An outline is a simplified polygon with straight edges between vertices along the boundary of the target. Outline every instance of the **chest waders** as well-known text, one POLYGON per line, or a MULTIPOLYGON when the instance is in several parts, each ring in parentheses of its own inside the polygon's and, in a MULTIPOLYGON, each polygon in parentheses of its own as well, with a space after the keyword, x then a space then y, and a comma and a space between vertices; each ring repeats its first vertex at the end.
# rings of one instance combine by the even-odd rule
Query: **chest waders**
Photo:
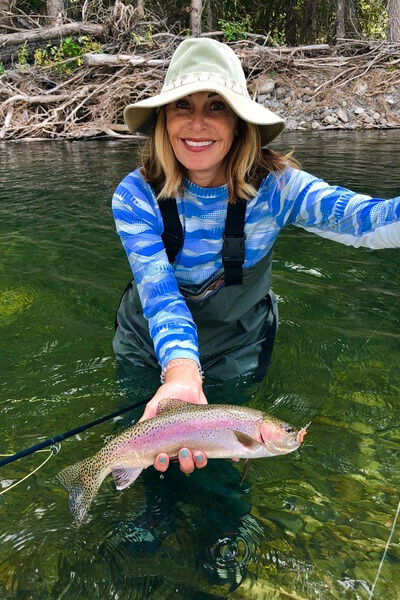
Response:
MULTIPOLYGON (((226 380, 255 370, 255 381, 261 381, 271 362, 272 352, 278 321, 278 316, 275 296, 270 290, 273 249, 254 266, 243 270, 245 251, 244 226, 246 203, 239 198, 235 204, 228 204, 222 253, 224 271, 203 284, 189 288, 179 287, 197 327, 200 359, 203 371, 210 377, 226 380)), ((116 314, 113 347, 117 359, 120 363, 139 366, 159 367, 147 322, 143 315, 142 307, 135 282, 132 280, 125 289, 116 314)), ((164 227, 162 238, 169 262, 173 263, 183 244, 183 234, 175 198, 159 201, 164 227)))

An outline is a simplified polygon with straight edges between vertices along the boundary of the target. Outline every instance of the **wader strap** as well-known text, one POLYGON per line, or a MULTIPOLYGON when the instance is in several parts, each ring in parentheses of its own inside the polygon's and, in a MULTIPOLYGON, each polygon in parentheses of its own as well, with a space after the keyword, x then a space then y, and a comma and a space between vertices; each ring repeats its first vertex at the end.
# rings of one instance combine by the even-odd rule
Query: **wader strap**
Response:
POLYGON ((228 203, 227 215, 226 219, 225 230, 223 237, 222 259, 225 273, 225 286, 240 285, 243 279, 242 267, 245 259, 245 239, 244 230, 246 203, 243 199, 238 198, 234 204, 228 203))
MULTIPOLYGON (((228 203, 227 214, 223 239, 222 258, 225 276, 225 286, 240 285, 243 279, 242 268, 245 257, 245 241, 244 230, 246 203, 244 200, 238 198, 235 204, 228 203)), ((169 262, 173 263, 183 244, 183 232, 178 212, 176 198, 169 198, 159 200, 159 206, 164 226, 164 231, 161 237, 164 244, 169 262)))
POLYGON ((158 202, 164 226, 164 231, 161 236, 167 254, 168 260, 172 264, 175 260, 177 255, 181 249, 183 244, 183 232, 181 223, 179 217, 176 200, 172 197, 167 199, 162 199, 158 202))

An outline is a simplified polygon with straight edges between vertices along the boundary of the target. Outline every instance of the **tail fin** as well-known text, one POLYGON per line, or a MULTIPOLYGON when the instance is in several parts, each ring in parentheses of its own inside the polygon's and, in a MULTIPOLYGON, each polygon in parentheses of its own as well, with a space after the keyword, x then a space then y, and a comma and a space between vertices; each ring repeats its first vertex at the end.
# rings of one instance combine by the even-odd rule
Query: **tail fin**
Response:
POLYGON ((81 524, 107 473, 95 469, 91 459, 86 459, 71 466, 64 468, 56 477, 67 491, 69 495, 69 507, 74 520, 77 525, 81 524))

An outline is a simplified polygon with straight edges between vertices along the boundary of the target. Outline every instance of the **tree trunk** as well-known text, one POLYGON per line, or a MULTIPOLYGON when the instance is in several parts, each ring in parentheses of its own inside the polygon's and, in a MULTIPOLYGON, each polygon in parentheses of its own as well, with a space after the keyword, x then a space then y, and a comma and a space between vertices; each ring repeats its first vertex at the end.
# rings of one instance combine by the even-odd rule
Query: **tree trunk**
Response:
POLYGON ((139 20, 144 18, 144 0, 137 0, 137 12, 139 20))
POLYGON ((8 31, 7 26, 11 25, 10 24, 10 20, 7 14, 6 16, 6 14, 10 9, 10 0, 0 0, 0 33, 7 33, 8 31))
POLYGON ((199 37, 201 33, 201 22, 202 4, 202 0, 191 0, 190 26, 191 31, 193 36, 199 37))
POLYGON ((318 10, 319 0, 307 0, 305 8, 305 17, 302 21, 300 25, 301 33, 299 42, 305 44, 310 43, 314 43, 318 38, 318 10))
POLYGON ((206 5, 207 25, 207 32, 212 32, 214 29, 214 24, 212 11, 211 6, 211 0, 206 0, 206 5))
POLYGON ((387 42, 400 42, 400 0, 388 0, 388 14, 387 37, 387 42))
POLYGON ((344 38, 345 36, 345 0, 338 0, 337 3, 336 26, 336 38, 344 38))
POLYGON ((297 42, 296 29, 296 19, 295 10, 296 0, 288 0, 285 4, 286 9, 285 22, 285 43, 291 46, 295 46, 297 42))
POLYGON ((46 0, 46 13, 48 18, 47 21, 48 25, 61 25, 63 21, 65 15, 64 4, 64 0, 46 0))
POLYGON ((346 37, 357 39, 361 39, 361 29, 357 12, 357 0, 347 0, 346 5, 346 23, 345 27, 346 33, 346 37))

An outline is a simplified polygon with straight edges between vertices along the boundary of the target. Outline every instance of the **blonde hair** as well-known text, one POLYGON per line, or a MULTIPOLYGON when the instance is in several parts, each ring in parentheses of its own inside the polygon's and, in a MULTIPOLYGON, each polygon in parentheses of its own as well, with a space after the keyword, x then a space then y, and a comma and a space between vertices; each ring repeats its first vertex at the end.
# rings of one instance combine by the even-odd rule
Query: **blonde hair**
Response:
MULTIPOLYGON (((250 199, 256 195, 259 184, 271 172, 276 174, 281 173, 289 166, 298 167, 298 162, 291 158, 291 153, 284 155, 269 149, 262 150, 261 146, 259 130, 257 126, 238 118, 237 129, 237 134, 225 159, 225 167, 229 192, 228 201, 234 203, 237 197, 250 199)), ((144 179, 154 187, 158 198, 171 198, 183 193, 182 179, 185 175, 185 169, 176 158, 169 140, 166 125, 165 106, 160 109, 156 123, 142 152, 142 172, 144 179)))

